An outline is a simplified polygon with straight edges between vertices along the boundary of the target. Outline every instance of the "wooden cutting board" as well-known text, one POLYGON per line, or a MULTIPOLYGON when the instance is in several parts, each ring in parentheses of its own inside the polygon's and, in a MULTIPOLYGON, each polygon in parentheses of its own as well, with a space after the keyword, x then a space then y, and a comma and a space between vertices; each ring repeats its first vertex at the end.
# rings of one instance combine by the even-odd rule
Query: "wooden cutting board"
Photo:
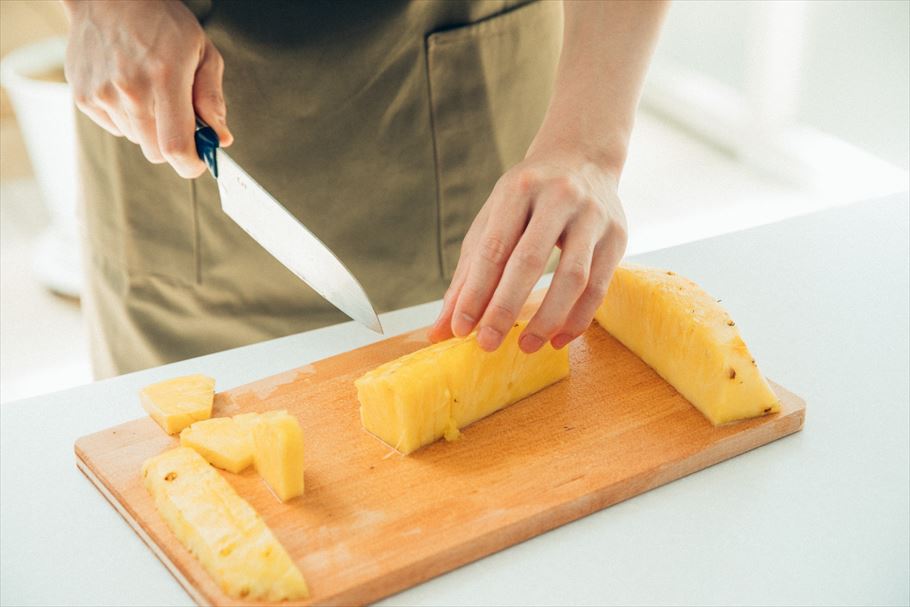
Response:
MULTIPOLYGON (((806 404, 801 399, 775 385, 784 406, 779 414, 716 428, 638 358, 595 323, 571 347, 571 377, 466 428, 457 443, 437 442, 406 457, 398 454, 362 429, 353 380, 372 367, 427 345, 423 329, 399 336, 216 395, 213 416, 286 408, 300 419, 306 443, 306 494, 284 505, 278 502, 252 469, 240 475, 221 473, 261 515, 301 569, 313 594, 308 604, 360 604, 374 601, 598 510, 802 429, 806 404)), ((147 417, 80 438, 75 445, 77 465, 117 509, 199 604, 234 605, 169 531, 140 481, 140 466, 145 459, 178 444, 147 417)))

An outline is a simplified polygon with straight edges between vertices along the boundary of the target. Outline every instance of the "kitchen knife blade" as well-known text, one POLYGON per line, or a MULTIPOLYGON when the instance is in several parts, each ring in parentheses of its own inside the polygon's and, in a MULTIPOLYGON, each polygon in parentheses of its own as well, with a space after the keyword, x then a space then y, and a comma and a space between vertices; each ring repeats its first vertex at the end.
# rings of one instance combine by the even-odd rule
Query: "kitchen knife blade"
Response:
POLYGON ((361 285, 335 254, 221 149, 213 129, 197 120, 196 145, 198 154, 206 163, 218 184, 223 211, 274 257, 321 296, 353 319, 381 335, 383 330, 373 306, 361 285))

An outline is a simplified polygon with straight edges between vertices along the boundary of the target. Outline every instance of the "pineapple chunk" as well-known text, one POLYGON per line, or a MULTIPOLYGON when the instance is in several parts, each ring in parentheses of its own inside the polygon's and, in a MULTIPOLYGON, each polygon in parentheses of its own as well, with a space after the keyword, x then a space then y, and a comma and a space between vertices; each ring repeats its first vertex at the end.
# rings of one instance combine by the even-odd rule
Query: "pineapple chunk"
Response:
POLYGON ((252 507, 238 495, 226 480, 191 448, 178 447, 148 459, 141 468, 146 488, 154 500, 157 509, 179 541, 192 553, 226 594, 237 599, 275 601, 308 597, 308 589, 304 578, 287 553, 252 507))
POLYGON ((534 354, 524 354, 518 347, 518 339, 526 321, 515 324, 496 352, 488 353, 478 347, 475 335, 447 340, 386 363, 367 373, 354 382, 357 388, 362 423, 364 428, 403 454, 407 454, 442 437, 451 440, 457 437, 459 429, 546 387, 567 376, 569 372, 568 349, 555 350, 548 344, 534 354))
POLYGON ((239 473, 253 463, 253 451, 252 428, 258 420, 259 415, 255 413, 248 413, 232 417, 216 418, 196 422, 180 432, 180 446, 192 448, 205 458, 210 464, 234 473, 239 473))
POLYGON ((194 422, 210 418, 214 397, 214 379, 198 374, 171 379, 147 386, 140 393, 141 404, 148 413, 162 428, 166 433, 172 435, 177 433, 194 422))
POLYGON ((780 411, 780 402, 760 372, 728 313, 709 295, 693 282, 672 272, 624 264, 616 269, 604 301, 595 314, 597 322, 658 373, 715 425, 780 411))
POLYGON ((297 418, 289 414, 284 409, 262 413, 252 430, 255 466, 274 494, 283 502, 304 493, 304 460, 302 431, 297 418))

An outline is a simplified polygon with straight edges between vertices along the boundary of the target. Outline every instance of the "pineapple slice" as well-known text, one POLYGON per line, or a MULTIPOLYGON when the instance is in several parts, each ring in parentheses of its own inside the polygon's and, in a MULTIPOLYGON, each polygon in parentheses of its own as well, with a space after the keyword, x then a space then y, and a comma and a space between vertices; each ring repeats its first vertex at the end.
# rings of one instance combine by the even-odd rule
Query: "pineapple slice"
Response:
POLYGON ((526 322, 515 323, 496 352, 486 353, 477 344, 475 335, 447 340, 386 363, 367 373, 354 382, 357 388, 362 423, 364 428, 403 454, 407 454, 444 436, 448 441, 457 438, 459 429, 546 387, 567 376, 569 372, 568 349, 555 350, 548 344, 531 356, 520 351, 517 341, 526 322))
POLYGON ((297 418, 282 410, 265 412, 260 415, 252 430, 255 466, 274 494, 283 502, 304 493, 304 460, 302 431, 297 418))
POLYGON ((252 428, 258 421, 259 415, 255 413, 248 413, 232 417, 216 418, 195 422, 180 432, 180 446, 192 448, 205 458, 210 464, 234 473, 239 473, 253 463, 253 451, 252 428))
POLYGON ((252 507, 236 493, 229 483, 196 452, 190 448, 178 447, 148 459, 142 466, 144 483, 159 512, 180 542, 193 554, 226 594, 237 599, 274 601, 307 598, 309 593, 304 578, 287 553, 252 507))
POLYGON ((728 313, 709 295, 693 282, 672 272, 624 264, 616 269, 604 301, 595 314, 597 322, 658 373, 715 425, 780 411, 780 402, 760 372, 728 313))
POLYGON ((177 433, 194 422, 210 418, 214 396, 214 379, 198 374, 171 379, 147 386, 140 393, 141 404, 148 413, 162 428, 166 433, 172 435, 177 433))

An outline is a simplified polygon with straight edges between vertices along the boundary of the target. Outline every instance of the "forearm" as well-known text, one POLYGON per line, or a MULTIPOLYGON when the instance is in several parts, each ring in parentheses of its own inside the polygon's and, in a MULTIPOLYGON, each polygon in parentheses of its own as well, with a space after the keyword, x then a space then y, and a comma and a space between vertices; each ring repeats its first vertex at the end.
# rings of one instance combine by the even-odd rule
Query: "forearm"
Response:
POLYGON ((656 0, 632 1, 599 1, 565 0, 565 20, 563 45, 556 76, 554 92, 544 120, 528 152, 529 157, 537 150, 569 147, 582 148, 589 157, 616 176, 621 172, 647 67, 654 49, 668 2, 656 0))

